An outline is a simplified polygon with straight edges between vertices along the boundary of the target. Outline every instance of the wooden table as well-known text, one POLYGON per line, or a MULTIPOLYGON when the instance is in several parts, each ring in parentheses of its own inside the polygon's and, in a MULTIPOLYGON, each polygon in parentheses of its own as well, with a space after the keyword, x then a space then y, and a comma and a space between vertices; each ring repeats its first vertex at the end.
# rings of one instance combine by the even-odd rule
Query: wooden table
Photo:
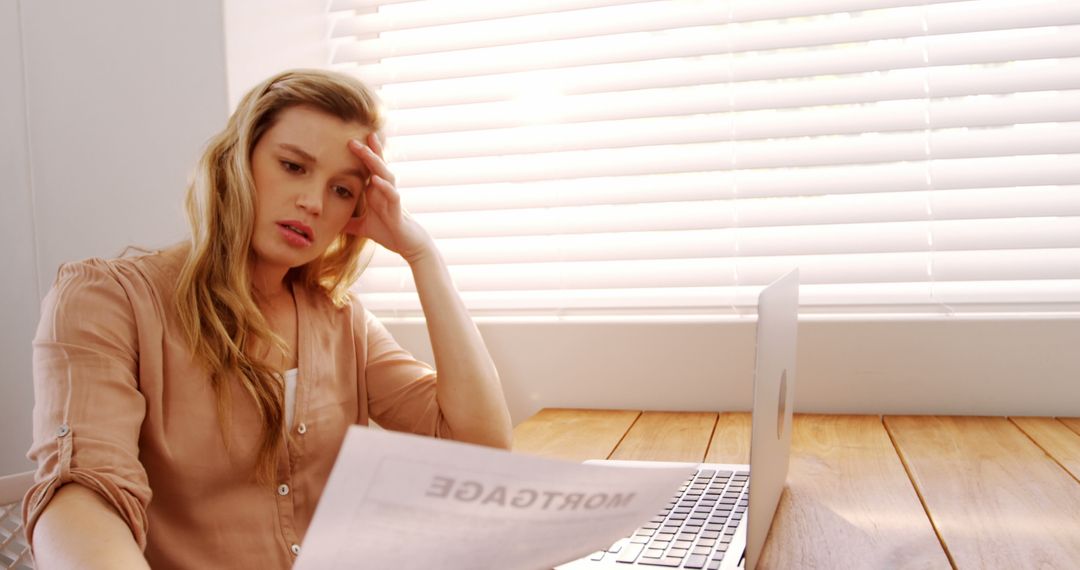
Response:
MULTIPOLYGON (((761 559, 760 568, 920 568, 1080 568, 1080 418, 795 415, 789 479, 761 559)), ((750 415, 745 413, 702 413, 545 409, 514 428, 514 451, 575 461, 596 458, 749 463, 750 415)))

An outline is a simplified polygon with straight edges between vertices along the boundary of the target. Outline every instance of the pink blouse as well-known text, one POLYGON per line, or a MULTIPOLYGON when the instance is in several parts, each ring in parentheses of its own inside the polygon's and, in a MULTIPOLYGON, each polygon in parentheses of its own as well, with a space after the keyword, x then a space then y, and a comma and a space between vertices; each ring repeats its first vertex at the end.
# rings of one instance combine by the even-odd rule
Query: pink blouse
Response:
POLYGON ((187 244, 146 256, 108 260, 94 259, 64 265, 42 306, 42 315, 34 343, 34 442, 27 456, 38 464, 35 482, 23 501, 25 531, 31 540, 36 521, 59 487, 75 482, 97 492, 121 514, 153 568, 289 568, 295 559, 348 426, 373 420, 388 429, 449 438, 450 432, 437 404, 435 371, 403 350, 378 321, 355 301, 339 310, 319 291, 296 288, 299 378, 294 421, 280 449, 275 486, 257 485, 252 477, 262 425, 251 397, 239 386, 232 387, 232 420, 228 451, 218 423, 216 398, 206 371, 191 359, 173 304, 174 287, 187 244))

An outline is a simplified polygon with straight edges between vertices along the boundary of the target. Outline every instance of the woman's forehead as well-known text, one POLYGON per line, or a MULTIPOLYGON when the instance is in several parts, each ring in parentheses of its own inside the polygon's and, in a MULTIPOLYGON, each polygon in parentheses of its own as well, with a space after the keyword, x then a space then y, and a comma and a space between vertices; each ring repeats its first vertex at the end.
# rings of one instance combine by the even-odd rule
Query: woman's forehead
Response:
POLYGON ((263 138, 271 149, 291 151, 308 160, 332 162, 342 166, 351 165, 362 165, 362 161, 347 148, 348 141, 355 138, 364 141, 372 129, 355 122, 347 122, 325 112, 304 107, 292 107, 281 112, 274 124, 263 138))
POLYGON ((371 128, 356 122, 345 121, 333 115, 310 107, 296 106, 282 110, 267 133, 268 137, 278 142, 287 142, 300 146, 315 146, 331 143, 336 147, 339 143, 343 145, 353 138, 364 140, 371 131, 371 128))

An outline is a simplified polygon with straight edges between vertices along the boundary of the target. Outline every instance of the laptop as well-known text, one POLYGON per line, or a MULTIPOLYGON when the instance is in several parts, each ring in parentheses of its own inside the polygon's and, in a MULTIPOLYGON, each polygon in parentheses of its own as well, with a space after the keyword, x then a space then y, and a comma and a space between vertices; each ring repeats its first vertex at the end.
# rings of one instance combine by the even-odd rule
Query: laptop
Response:
POLYGON ((795 385, 796 336, 798 303, 798 268, 766 287, 759 295, 757 324, 750 464, 695 464, 664 462, 593 460, 587 463, 634 467, 697 465, 697 472, 686 480, 668 505, 629 536, 587 557, 559 566, 558 570, 679 568, 697 570, 755 569, 784 486, 788 470, 795 385))

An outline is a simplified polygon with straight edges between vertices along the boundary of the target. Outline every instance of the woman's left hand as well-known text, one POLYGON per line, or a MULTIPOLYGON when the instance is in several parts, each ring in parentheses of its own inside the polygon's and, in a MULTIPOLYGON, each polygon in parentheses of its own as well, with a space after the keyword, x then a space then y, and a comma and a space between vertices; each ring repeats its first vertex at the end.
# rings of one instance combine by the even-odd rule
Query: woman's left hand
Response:
POLYGON ((370 181, 365 191, 365 206, 361 216, 351 218, 344 228, 344 232, 369 238, 386 248, 397 253, 410 263, 424 256, 433 245, 429 235, 401 204, 400 195, 395 186, 395 178, 383 159, 382 143, 374 132, 367 136, 368 145, 357 139, 349 140, 348 149, 363 161, 371 173, 370 181))

